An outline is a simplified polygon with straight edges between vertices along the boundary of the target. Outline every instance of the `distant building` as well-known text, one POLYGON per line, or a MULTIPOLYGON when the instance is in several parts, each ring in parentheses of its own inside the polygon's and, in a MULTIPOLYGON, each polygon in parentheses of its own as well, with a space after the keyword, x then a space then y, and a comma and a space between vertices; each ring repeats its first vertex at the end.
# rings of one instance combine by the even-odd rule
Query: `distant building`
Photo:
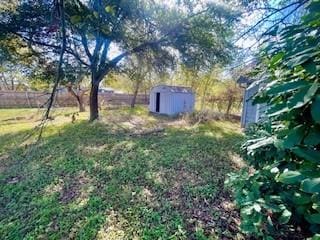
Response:
POLYGON ((241 127, 246 128, 251 124, 253 123, 257 123, 263 116, 265 116, 266 109, 266 105, 264 104, 254 104, 253 106, 253 98, 256 93, 263 87, 263 83, 255 81, 251 79, 241 76, 237 81, 237 82, 241 87, 245 88, 243 99, 243 105, 241 117, 241 127))
POLYGON ((195 95, 191 88, 178 86, 158 85, 151 89, 150 93, 150 97, 149 108, 150 112, 169 115, 171 116, 176 115, 182 113, 190 112, 194 111, 195 101, 195 95))
POLYGON ((113 88, 105 87, 100 87, 98 91, 101 93, 114 93, 114 89, 113 88))

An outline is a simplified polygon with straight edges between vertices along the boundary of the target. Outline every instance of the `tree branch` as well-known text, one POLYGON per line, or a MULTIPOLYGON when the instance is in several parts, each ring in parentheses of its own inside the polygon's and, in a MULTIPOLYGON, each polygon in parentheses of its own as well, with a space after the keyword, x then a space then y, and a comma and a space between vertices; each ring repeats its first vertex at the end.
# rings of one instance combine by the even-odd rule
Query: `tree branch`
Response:
POLYGON ((62 40, 61 46, 57 71, 56 76, 55 82, 48 102, 48 106, 46 111, 42 120, 42 124, 39 135, 38 140, 41 138, 42 133, 45 122, 49 119, 49 115, 56 95, 56 91, 60 81, 62 77, 62 71, 63 57, 66 50, 66 38, 65 19, 64 4, 64 0, 57 0, 58 7, 60 15, 61 29, 61 42, 62 40))
POLYGON ((100 64, 100 67, 99 72, 101 68, 101 66, 104 66, 107 58, 107 54, 109 49, 109 47, 111 43, 112 42, 108 39, 105 39, 104 41, 104 45, 101 55, 100 62, 99 66, 100 64))
POLYGON ((88 46, 88 42, 87 38, 85 34, 81 34, 81 40, 82 44, 84 47, 86 53, 88 57, 90 62, 92 61, 92 55, 89 50, 88 46))
POLYGON ((287 5, 281 8, 274 10, 273 12, 262 18, 252 26, 246 31, 239 36, 234 42, 235 43, 237 42, 252 31, 258 26, 274 15, 280 12, 293 6, 298 4, 298 8, 297 6, 294 11, 292 11, 289 15, 291 15, 295 10, 299 8, 309 1, 311 0, 304 0, 302 1, 297 1, 287 5))
MULTIPOLYGON (((13 32, 11 33, 20 37, 24 40, 33 44, 37 45, 51 48, 56 50, 60 50, 62 48, 56 45, 39 41, 26 37, 21 34, 17 32, 13 32)), ((88 67, 90 66, 89 64, 82 60, 80 56, 71 49, 66 48, 65 51, 66 52, 69 54, 71 54, 73 56, 80 62, 84 65, 88 67)))

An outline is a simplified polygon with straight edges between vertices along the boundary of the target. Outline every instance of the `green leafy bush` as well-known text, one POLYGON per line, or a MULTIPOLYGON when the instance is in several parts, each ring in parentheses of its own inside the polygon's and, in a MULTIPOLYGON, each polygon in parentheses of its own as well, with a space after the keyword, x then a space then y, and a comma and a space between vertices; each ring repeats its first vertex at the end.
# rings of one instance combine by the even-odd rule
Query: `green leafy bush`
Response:
POLYGON ((312 0, 306 9, 306 13, 299 24, 294 25, 278 30, 276 34, 272 31, 275 40, 262 51, 262 63, 260 67, 260 72, 265 79, 266 85, 263 91, 256 96, 255 103, 268 103, 267 118, 263 124, 253 126, 247 132, 247 140, 242 149, 244 158, 248 163, 249 167, 241 172, 232 175, 226 183, 234 189, 237 204, 240 208, 242 220, 241 228, 243 232, 266 239, 293 238, 312 237, 312 239, 320 239, 320 85, 319 81, 320 63, 320 0, 312 0))

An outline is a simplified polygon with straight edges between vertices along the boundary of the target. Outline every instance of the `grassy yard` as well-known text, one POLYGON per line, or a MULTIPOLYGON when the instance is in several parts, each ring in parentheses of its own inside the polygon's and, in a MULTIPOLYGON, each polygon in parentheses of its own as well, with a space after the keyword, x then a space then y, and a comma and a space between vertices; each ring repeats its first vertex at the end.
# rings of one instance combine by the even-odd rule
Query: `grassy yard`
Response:
POLYGON ((71 124, 71 115, 77 109, 57 109, 54 113, 54 119, 45 130, 42 141, 35 145, 30 138, 24 139, 39 122, 40 114, 37 110, 27 109, 0 110, 0 239, 146 239, 243 239, 238 232, 239 219, 228 193, 223 186, 226 174, 237 169, 241 163, 237 155, 238 145, 242 138, 238 123, 215 121, 197 125, 189 125, 182 119, 172 119, 149 115, 145 108, 139 107, 135 110, 123 109, 103 111, 101 121, 94 123, 87 123, 87 113, 78 115, 75 122, 71 124), (163 127, 165 131, 148 134, 144 134, 147 129, 163 127))

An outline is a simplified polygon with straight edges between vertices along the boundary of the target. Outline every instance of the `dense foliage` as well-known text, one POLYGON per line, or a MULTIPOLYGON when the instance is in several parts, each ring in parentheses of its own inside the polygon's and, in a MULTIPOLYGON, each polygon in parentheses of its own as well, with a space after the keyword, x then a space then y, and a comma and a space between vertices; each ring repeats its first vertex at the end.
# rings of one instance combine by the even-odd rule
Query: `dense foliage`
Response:
POLYGON ((207 69, 218 63, 225 64, 230 60, 233 46, 229 41, 233 35, 233 25, 240 16, 237 8, 242 2, 233 4, 233 9, 225 5, 208 2, 202 4, 195 1, 178 1, 170 6, 158 1, 141 0, 119 1, 110 0, 99 1, 95 0, 87 1, 74 0, 62 1, 32 1, 28 0, 13 4, 11 8, 6 8, 1 11, 0 26, 0 40, 16 37, 29 45, 35 51, 39 51, 48 58, 55 59, 60 49, 62 18, 56 8, 56 3, 60 2, 63 7, 65 14, 66 45, 65 55, 88 68, 91 76, 90 113, 90 120, 98 119, 98 88, 103 79, 120 66, 128 64, 128 57, 134 54, 149 52, 155 57, 154 65, 163 65, 163 60, 173 59, 189 66, 198 66, 198 68, 207 69))
POLYGON ((280 29, 275 29, 268 33, 273 36, 274 41, 263 50, 262 58, 263 62, 260 73, 263 77, 266 84, 262 92, 255 97, 255 102, 269 105, 266 116, 263 123, 248 130, 248 140, 243 147, 244 156, 251 168, 231 176, 229 183, 235 191, 237 203, 241 210, 242 224, 242 230, 246 233, 261 237, 265 239, 295 238, 306 237, 320 238, 320 86, 319 81, 320 59, 320 0, 312 0, 306 8, 306 12, 299 23, 280 29))

